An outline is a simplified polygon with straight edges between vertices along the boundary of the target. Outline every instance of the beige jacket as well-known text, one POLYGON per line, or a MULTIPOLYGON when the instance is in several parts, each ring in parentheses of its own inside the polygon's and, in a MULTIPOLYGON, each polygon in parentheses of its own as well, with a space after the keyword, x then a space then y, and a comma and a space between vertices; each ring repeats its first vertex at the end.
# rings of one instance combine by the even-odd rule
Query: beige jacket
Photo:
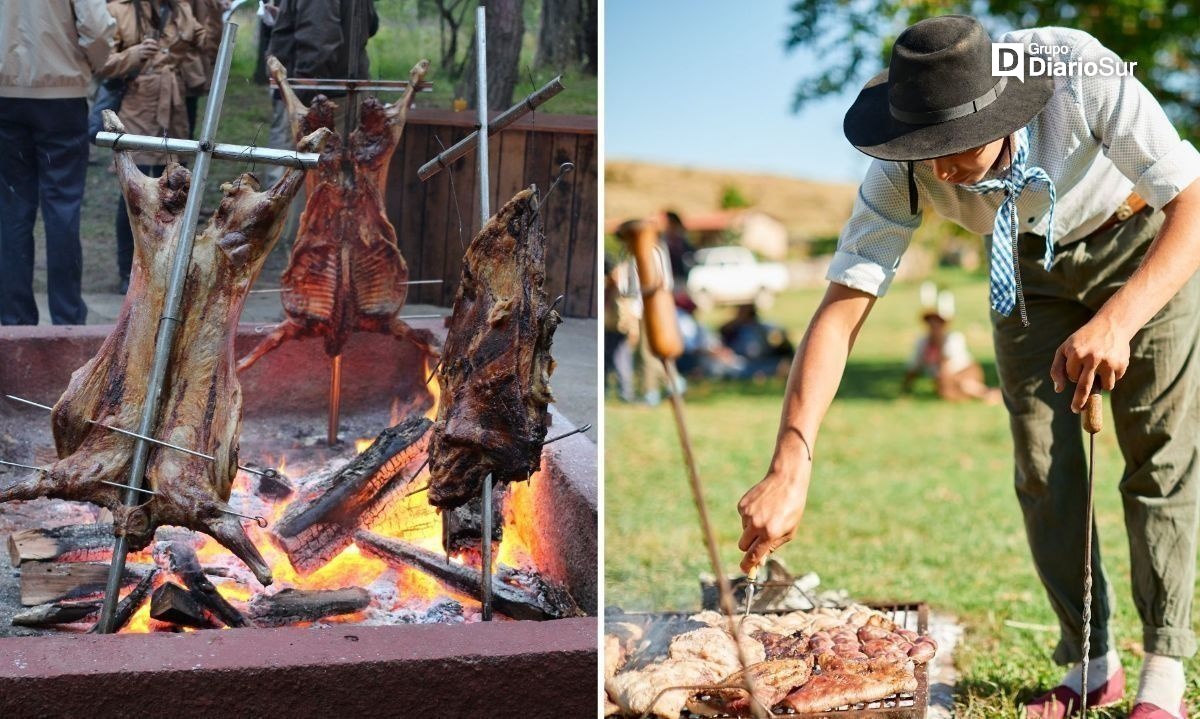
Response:
POLYGON ((194 17, 205 29, 204 41, 201 46, 183 66, 183 77, 185 85, 185 95, 203 95, 208 93, 223 30, 222 14, 228 7, 228 0, 189 0, 194 17))
POLYGON ((105 7, 104 0, 2 0, 0 4, 0 97, 44 99, 78 98, 88 96, 92 74, 103 66, 110 51, 109 45, 116 23, 105 7))
MULTIPOLYGON (((129 79, 118 115, 128 133, 161 137, 188 138, 188 127, 185 100, 184 66, 201 47, 204 39, 204 28, 196 21, 186 0, 172 0, 173 10, 165 29, 160 32, 154 30, 160 0, 116 0, 107 6, 117 23, 113 50, 100 74, 105 77, 116 77, 129 79), (144 62, 133 50, 147 37, 158 37, 160 51, 144 62), (133 1, 141 2, 141 23, 139 27, 133 1)), ((149 165, 166 164, 167 156, 161 153, 136 152, 133 157, 136 164, 149 165)))

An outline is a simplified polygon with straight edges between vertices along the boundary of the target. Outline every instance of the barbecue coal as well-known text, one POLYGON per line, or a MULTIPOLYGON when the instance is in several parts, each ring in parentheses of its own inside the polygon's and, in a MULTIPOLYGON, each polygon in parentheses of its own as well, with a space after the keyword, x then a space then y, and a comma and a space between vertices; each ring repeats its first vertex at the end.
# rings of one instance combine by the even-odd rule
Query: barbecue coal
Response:
MULTIPOLYGON (((385 105, 372 96, 361 102, 359 126, 351 134, 346 148, 341 137, 334 133, 322 153, 320 164, 306 179, 307 200, 288 265, 282 277, 285 321, 238 363, 242 371, 287 340, 322 336, 328 356, 339 356, 352 332, 377 332, 412 341, 420 347, 434 353, 435 339, 427 330, 414 330, 398 317, 407 297, 409 272, 398 247, 395 229, 386 216, 383 196, 391 158, 399 144, 414 91, 429 68, 424 59, 411 70, 409 87, 397 102, 385 105)), ((289 86, 283 66, 272 56, 267 62, 282 94, 296 143, 320 127, 334 132, 340 114, 334 102, 319 94, 307 109, 289 86)))
POLYGON ((438 376, 441 389, 439 412, 430 447, 430 503, 441 508, 455 508, 480 495, 483 480, 490 471, 496 484, 525 480, 538 469, 547 425, 547 404, 553 401, 549 381, 555 363, 549 352, 553 334, 561 318, 548 301, 543 287, 545 238, 538 218, 539 201, 535 187, 518 192, 481 230, 467 250, 438 376))
MULTIPOLYGON (((122 504, 122 490, 102 482, 127 484, 136 440, 90 423, 89 419, 133 431, 139 426, 155 345, 191 177, 187 169, 172 163, 159 179, 145 176, 125 151, 116 152, 117 176, 129 207, 135 241, 135 256, 129 291, 114 328, 94 358, 75 372, 52 414, 53 432, 59 460, 36 474, 0 489, 0 501, 49 497, 92 502, 112 511, 115 534, 127 536, 132 550, 147 547, 159 525, 177 525, 208 533, 247 564, 264 585, 271 582, 270 570, 246 534, 238 518, 225 513, 237 465, 242 399, 233 364, 233 341, 246 294, 279 236, 289 202, 299 189, 303 171, 289 168, 274 186, 262 192, 255 176, 248 173, 222 187, 224 198, 204 229, 196 235, 168 371, 152 436, 215 457, 215 462, 156 445, 149 450, 144 487, 157 493, 133 508, 122 504)), ((319 151, 330 133, 320 128, 299 143, 303 151, 319 151)), ((106 129, 124 131, 114 113, 105 113, 106 129)))

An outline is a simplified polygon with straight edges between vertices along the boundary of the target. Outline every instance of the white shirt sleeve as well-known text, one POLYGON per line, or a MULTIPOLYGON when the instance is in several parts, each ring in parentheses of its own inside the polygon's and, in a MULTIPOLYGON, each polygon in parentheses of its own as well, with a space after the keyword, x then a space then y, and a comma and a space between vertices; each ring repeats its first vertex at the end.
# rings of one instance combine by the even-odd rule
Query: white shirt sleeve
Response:
POLYGON ((894 278, 899 262, 922 218, 923 211, 919 206, 917 215, 910 214, 907 179, 907 165, 874 159, 858 192, 850 218, 843 227, 836 252, 826 276, 830 281, 880 297, 884 295, 894 278))
POLYGON ((79 45, 83 50, 89 65, 94 72, 102 68, 111 52, 110 40, 115 36, 117 22, 108 11, 104 0, 73 0, 73 6, 79 45))
MULTIPOLYGON (((1200 154, 1189 141, 1181 139, 1160 104, 1136 76, 1141 67, 1135 65, 1132 75, 1114 76, 1086 76, 1073 79, 1080 84, 1077 91, 1084 114, 1092 133, 1100 142, 1104 152, 1118 169, 1135 184, 1134 191, 1156 209, 1160 209, 1200 176, 1200 154)), ((1116 62, 1123 62, 1118 56, 1089 35, 1091 41, 1081 51, 1084 60, 1098 60, 1106 57, 1116 62)))

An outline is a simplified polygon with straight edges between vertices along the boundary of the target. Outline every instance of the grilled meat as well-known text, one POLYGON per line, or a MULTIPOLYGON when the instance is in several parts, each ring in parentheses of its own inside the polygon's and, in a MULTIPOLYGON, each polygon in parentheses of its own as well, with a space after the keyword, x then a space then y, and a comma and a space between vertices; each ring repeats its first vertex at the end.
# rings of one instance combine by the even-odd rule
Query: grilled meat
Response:
POLYGON ((915 691, 918 685, 912 663, 883 660, 848 660, 830 655, 823 655, 816 660, 821 671, 800 688, 787 695, 782 704, 801 713, 821 712, 844 706, 876 701, 895 694, 915 691))
MULTIPOLYGON (((233 341, 246 294, 280 233, 288 205, 300 186, 303 171, 290 168, 274 186, 263 192, 252 173, 222 186, 224 197, 205 228, 196 235, 167 375, 153 437, 216 457, 211 461, 156 445, 149 450, 144 487, 157 493, 138 506, 124 507, 121 490, 101 482, 127 484, 136 440, 90 423, 89 419, 128 430, 138 429, 158 331, 191 178, 189 170, 172 163, 159 179, 141 174, 126 150, 115 153, 117 176, 129 208, 136 245, 130 286, 115 326, 95 356, 75 373, 51 414, 58 461, 32 477, 0 489, 0 502, 43 496, 96 503, 114 514, 114 532, 126 535, 133 550, 146 547, 160 525, 177 525, 208 533, 246 563, 264 585, 271 582, 271 572, 235 517, 224 513, 236 472, 241 412, 240 386, 233 367, 233 341)), ((300 143, 303 151, 318 151, 330 132, 318 129, 300 143)), ((124 131, 114 113, 105 112, 106 129, 124 131)))
MULTIPOLYGON (((431 332, 413 329, 398 317, 407 297, 408 267, 398 248, 395 229, 386 216, 383 197, 390 161, 400 141, 412 96, 429 67, 424 59, 411 70, 409 87, 396 103, 386 105, 371 96, 361 102, 359 126, 351 133, 347 147, 336 133, 325 146, 319 167, 308 175, 306 185, 307 200, 288 265, 282 277, 285 321, 238 363, 242 371, 286 340, 322 336, 328 356, 339 356, 352 332, 378 332, 409 340, 433 353, 435 342, 431 332)), ((319 127, 334 131, 339 116, 336 104, 320 94, 307 109, 290 89, 283 66, 272 56, 267 63, 284 99, 296 142, 319 127)))
POLYGON ((438 377, 441 390, 439 411, 430 446, 430 503, 443 509, 457 507, 480 495, 483 480, 490 471, 496 484, 524 480, 539 468, 547 421, 547 406, 553 399, 548 381, 555 365, 550 353, 553 332, 562 319, 548 301, 544 288, 544 237, 538 216, 539 203, 535 187, 519 192, 489 220, 467 249, 438 377))
POLYGON ((813 665, 811 656, 799 659, 769 660, 752 665, 722 679, 719 684, 726 688, 702 691, 688 700, 686 707, 690 713, 703 717, 720 716, 750 716, 753 711, 747 690, 743 689, 749 675, 753 683, 755 697, 761 705, 769 709, 781 702, 790 692, 806 683, 811 676, 813 665))

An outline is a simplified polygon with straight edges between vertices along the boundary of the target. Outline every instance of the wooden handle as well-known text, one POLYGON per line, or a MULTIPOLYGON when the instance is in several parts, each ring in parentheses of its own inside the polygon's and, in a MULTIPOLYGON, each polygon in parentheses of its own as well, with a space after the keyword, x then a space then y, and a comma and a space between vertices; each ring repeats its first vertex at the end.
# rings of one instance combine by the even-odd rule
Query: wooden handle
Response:
POLYGON ((624 242, 635 259, 643 300, 643 318, 645 330, 651 351, 660 359, 675 359, 683 354, 683 342, 678 323, 674 298, 667 285, 658 251, 659 243, 657 230, 649 223, 642 221, 631 221, 621 225, 615 234, 624 242))
POLYGON ((1091 434, 1096 434, 1101 431, 1103 424, 1103 409, 1102 396, 1096 384, 1085 405, 1082 417, 1083 426, 1086 431, 1091 434))

